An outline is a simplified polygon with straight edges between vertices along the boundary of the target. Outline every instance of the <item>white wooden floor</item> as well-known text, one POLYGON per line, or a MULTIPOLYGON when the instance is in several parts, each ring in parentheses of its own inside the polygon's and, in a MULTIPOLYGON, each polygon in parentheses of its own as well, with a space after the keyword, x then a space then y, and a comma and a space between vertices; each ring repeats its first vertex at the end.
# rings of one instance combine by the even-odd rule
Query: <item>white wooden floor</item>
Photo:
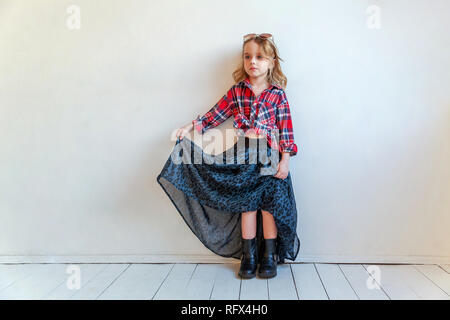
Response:
POLYGON ((206 299, 228 299, 233 300, 266 299, 390 299, 394 300, 407 299, 450 299, 450 265, 388 265, 297 263, 279 265, 277 277, 270 279, 255 278, 248 280, 240 278, 237 274, 240 262, 227 264, 74 264, 0 264, 0 299, 75 299, 79 300, 94 299, 206 299), (79 288, 72 288, 77 282, 73 280, 79 279, 79 288))

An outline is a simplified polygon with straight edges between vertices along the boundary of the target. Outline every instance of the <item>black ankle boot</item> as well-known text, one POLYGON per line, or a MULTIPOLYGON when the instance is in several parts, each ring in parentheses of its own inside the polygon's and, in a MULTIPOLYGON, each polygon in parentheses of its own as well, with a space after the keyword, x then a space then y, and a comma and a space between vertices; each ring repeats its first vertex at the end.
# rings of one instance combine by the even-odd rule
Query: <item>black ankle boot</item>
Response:
POLYGON ((271 278, 277 276, 277 257, 275 256, 276 252, 276 239, 263 239, 264 246, 264 250, 262 255, 260 264, 258 272, 258 276, 262 278, 271 278))
POLYGON ((256 276, 256 271, 258 262, 256 236, 252 239, 247 239, 241 238, 242 244, 242 253, 241 264, 239 274, 242 278, 250 279, 256 276))

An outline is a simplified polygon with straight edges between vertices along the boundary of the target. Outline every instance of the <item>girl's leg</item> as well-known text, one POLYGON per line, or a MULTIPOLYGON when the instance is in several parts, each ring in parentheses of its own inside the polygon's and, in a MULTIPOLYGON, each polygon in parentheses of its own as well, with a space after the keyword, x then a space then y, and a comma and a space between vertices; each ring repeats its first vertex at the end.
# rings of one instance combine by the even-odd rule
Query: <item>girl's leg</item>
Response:
POLYGON ((273 216, 270 212, 262 210, 263 230, 264 238, 266 239, 270 239, 277 238, 277 230, 275 222, 273 216))
POLYGON ((258 271, 258 275, 262 278, 274 278, 277 274, 277 257, 276 259, 277 251, 277 230, 275 222, 273 216, 270 212, 262 210, 263 229, 264 241, 263 239, 264 249, 260 261, 260 265, 258 271))
POLYGON ((247 239, 253 239, 256 235, 256 225, 257 227, 256 215, 257 211, 250 211, 248 212, 243 212, 242 215, 241 224, 242 234, 242 238, 247 239))
POLYGON ((256 215, 257 211, 252 211, 248 212, 243 212, 241 218, 242 228, 242 237, 241 241, 242 245, 242 250, 241 263, 239 272, 239 276, 246 279, 250 279, 256 276, 256 274, 258 263, 258 246, 256 236, 256 224, 257 226, 256 215))

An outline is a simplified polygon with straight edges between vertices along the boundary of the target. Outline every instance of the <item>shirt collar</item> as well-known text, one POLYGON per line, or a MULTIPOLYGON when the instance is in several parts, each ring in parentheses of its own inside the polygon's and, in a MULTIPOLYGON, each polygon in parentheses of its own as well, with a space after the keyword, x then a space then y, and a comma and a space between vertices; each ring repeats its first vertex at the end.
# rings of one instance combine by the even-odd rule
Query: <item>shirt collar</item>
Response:
MULTIPOLYGON (((252 86, 249 80, 249 77, 246 77, 242 82, 251 89, 252 86)), ((270 87, 269 85, 269 89, 272 89, 272 87, 275 87, 279 89, 283 89, 280 86, 274 83, 272 83, 270 87)))

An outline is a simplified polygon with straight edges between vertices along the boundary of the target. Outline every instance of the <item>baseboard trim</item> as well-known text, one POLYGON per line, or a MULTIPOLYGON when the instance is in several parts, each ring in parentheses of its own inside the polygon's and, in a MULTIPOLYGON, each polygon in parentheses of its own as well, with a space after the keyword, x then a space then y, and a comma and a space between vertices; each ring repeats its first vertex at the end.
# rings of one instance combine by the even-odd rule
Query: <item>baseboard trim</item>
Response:
MULTIPOLYGON (((173 254, 171 255, 57 255, 53 256, 45 255, 29 255, 25 256, 15 255, 0 255, 0 263, 240 263, 240 259, 230 258, 225 258, 215 255, 197 255, 173 254)), ((450 264, 450 256, 376 256, 372 255, 364 256, 336 255, 299 255, 298 259, 294 262, 286 259, 285 263, 345 263, 378 264, 450 264)))
POLYGON ((423 256, 401 255, 331 255, 302 255, 301 259, 297 259, 302 262, 327 263, 347 263, 370 264, 450 264, 450 256, 423 256))

